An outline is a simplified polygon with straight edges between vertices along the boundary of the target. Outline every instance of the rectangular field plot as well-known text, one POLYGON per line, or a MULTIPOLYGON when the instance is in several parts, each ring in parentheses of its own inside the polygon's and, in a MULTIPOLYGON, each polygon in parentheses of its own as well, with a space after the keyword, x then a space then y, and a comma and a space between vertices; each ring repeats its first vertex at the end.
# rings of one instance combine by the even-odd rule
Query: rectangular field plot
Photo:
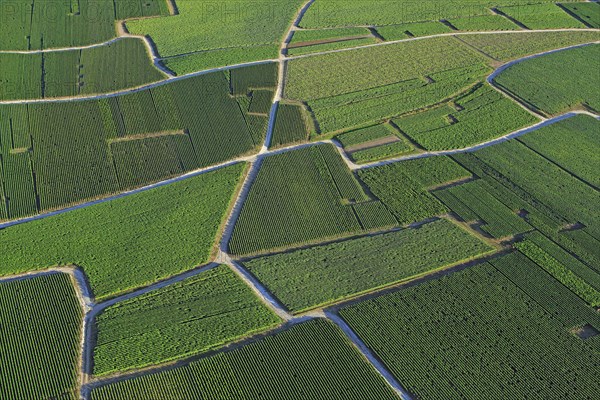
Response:
MULTIPOLYGON (((387 25, 423 21, 438 21, 444 19, 489 15, 491 7, 500 6, 520 6, 524 3, 519 0, 462 0, 446 1, 432 0, 410 1, 397 1, 363 0, 359 2, 352 2, 341 0, 329 0, 325 1, 318 1, 309 8, 300 25, 305 28, 336 27, 359 25, 387 25)), ((527 2, 552 4, 553 0, 536 0, 527 2)))
POLYGON ((307 141, 309 133, 308 130, 305 112, 301 105, 281 104, 278 107, 274 129, 270 147, 279 147, 299 142, 307 141))
POLYGON ((429 187, 434 186, 468 177, 471 175, 452 160, 445 158, 435 157, 391 164, 380 167, 359 170, 358 176, 367 186, 372 193, 386 206, 399 222, 405 224, 423 220, 446 213, 448 209, 427 191, 429 187))
MULTIPOLYGON (((0 155, 6 160, 3 174, 12 174, 7 187, 23 182, 30 182, 29 191, 21 184, 23 195, 7 193, 10 219, 40 211, 59 208, 88 199, 96 198, 134 187, 145 185, 193 170, 220 163, 257 150, 264 142, 268 117, 264 115, 251 115, 248 110, 240 107, 238 100, 230 95, 230 84, 225 74, 218 72, 164 84, 130 94, 95 100, 9 105, 0 105, 0 134, 3 138, 0 147, 0 155), (13 160, 21 160, 19 171, 11 167, 13 160), (22 204, 21 198, 31 199, 27 206, 22 204), (36 194, 40 205, 36 211, 36 194), (34 184, 38 193, 32 190, 34 184)), ((231 76, 236 90, 247 94, 246 90, 258 86, 274 85, 270 77, 260 76, 240 70, 231 76)))
POLYGON ((492 251, 491 247, 447 220, 441 220, 421 226, 417 229, 407 229, 373 236, 369 236, 246 261, 243 263, 291 311, 298 312, 337 301, 341 299, 398 282, 411 279, 492 251))
POLYGON ((120 400, 125 392, 129 400, 150 400, 182 397, 187 398, 201 398, 207 400, 228 399, 251 400, 262 398, 268 399, 339 400, 390 400, 398 398, 394 392, 352 345, 338 328, 326 321, 314 320, 293 326, 285 331, 250 344, 162 372, 149 374, 93 389, 91 400, 120 400))
POLYGON ((287 53, 290 57, 297 56, 306 54, 322 52, 362 46, 378 43, 378 40, 374 37, 366 37, 364 38, 360 38, 349 40, 343 40, 326 43, 312 45, 299 47, 290 48, 287 53))
POLYGON ((3 30, 0 36, 0 50, 33 50, 82 46, 105 42, 117 35, 115 26, 116 20, 135 17, 169 15, 166 0, 131 1, 123 0, 114 1, 110 0, 50 1, 36 2, 29 0, 16 0, 5 4, 2 13, 2 22, 3 30))
POLYGON ((499 7, 500 11, 520 22, 526 27, 530 29, 547 29, 570 28, 585 28, 584 24, 572 17, 556 4, 533 4, 529 5, 522 5, 511 7, 499 7))
POLYGON ((570 173, 587 182, 595 188, 600 188, 600 175, 596 172, 600 170, 600 158, 596 156, 600 145, 600 121, 590 116, 584 115, 579 115, 568 119, 520 137, 518 140, 534 151, 543 154, 545 158, 558 165, 570 173))
POLYGON ((415 150, 414 146, 405 138, 400 136, 399 132, 388 124, 380 124, 347 132, 335 137, 342 145, 353 161, 360 163, 379 160, 407 153, 415 150))
POLYGON ((588 46, 561 51, 521 62, 511 66, 494 78, 494 82, 533 108, 551 115, 574 109, 589 109, 596 112, 600 112, 600 94, 597 89, 600 85, 600 76, 597 72, 600 68, 600 44, 593 44, 588 46))
POLYGON ((507 98, 488 85, 484 85, 477 88, 470 93, 455 100, 456 109, 447 106, 400 118, 394 119, 394 123, 405 133, 427 150, 438 150, 462 148, 496 138, 537 122, 536 118, 520 107, 513 101, 507 98))
POLYGON ((460 31, 484 31, 488 30, 492 31, 505 30, 514 30, 519 29, 519 26, 515 24, 508 19, 500 15, 484 15, 480 16, 476 16, 452 19, 448 21, 460 31))
POLYGON ((579 3, 561 3, 560 6, 573 16, 578 19, 591 28, 600 28, 600 5, 594 2, 581 2, 579 3))
POLYGON ((377 40, 367 28, 341 28, 339 29, 313 30, 300 30, 295 32, 288 46, 288 55, 293 56, 323 51, 340 49, 350 47, 354 47, 368 44, 377 43, 377 40))
POLYGON ((221 224, 243 170, 243 163, 175 183, 100 204, 0 230, 0 242, 2 246, 2 262, 0 266, 0 275, 9 275, 59 265, 77 265, 84 270, 96 298, 103 299, 168 277, 206 263, 212 253, 216 234, 221 224))
POLYGON ((229 248, 232 253, 238 255, 259 253, 274 249, 307 244, 315 241, 344 236, 363 231, 364 229, 352 208, 352 204, 372 200, 364 192, 360 184, 344 163, 336 149, 331 145, 319 145, 271 156, 264 160, 235 226, 229 248))
POLYGON ((422 46, 422 41, 412 41, 303 58, 290 61, 285 94, 287 98, 305 101, 313 112, 321 133, 339 132, 355 127, 378 123, 387 118, 446 101, 467 90, 485 77, 490 71, 489 60, 452 37, 427 38, 427 46, 422 46), (336 71, 330 74, 323 74, 323 71, 336 71))
POLYGON ((566 32, 520 32, 516 34, 500 33, 496 34, 470 35, 460 36, 462 40, 475 47, 491 57, 503 61, 508 61, 529 55, 579 44, 594 42, 598 40, 598 36, 597 32, 566 32))
POLYGON ((484 180, 478 180, 460 185, 441 191, 434 192, 435 196, 465 221, 476 221, 484 224, 480 227, 483 231, 496 238, 501 238, 525 232, 532 229, 530 225, 517 215, 517 210, 511 210, 498 200, 490 193, 491 189, 484 180))
POLYGON ((98 375, 156 364, 200 353, 247 335, 265 330, 281 322, 227 266, 218 266, 188 279, 132 299, 121 302, 104 310, 95 320, 98 332, 94 354, 94 373, 98 375))
POLYGON ((405 39, 415 37, 448 33, 452 32, 452 29, 446 25, 438 21, 432 21, 430 22, 411 23, 396 25, 392 25, 376 27, 377 32, 387 41, 392 41, 405 39))
POLYGON ((75 399, 79 397, 77 391, 80 348, 80 339, 83 314, 70 275, 54 273, 46 275, 5 282, 0 282, 0 356, 0 364, 4 367, 0 368, 0 393, 3 399, 19 400, 24 399, 75 399))
MULTIPOLYGON (((279 0, 263 2, 246 2, 238 0, 224 0, 217 2, 190 0, 180 0, 176 3, 179 13, 176 17, 171 17, 133 20, 127 23, 128 30, 134 35, 149 35, 155 44, 161 57, 166 57, 192 53, 185 70, 189 72, 206 68, 233 64, 242 62, 277 58, 279 46, 286 31, 300 8, 303 4, 303 0, 279 0)), ((179 73, 181 68, 174 68, 179 73)), ((179 57, 170 60, 181 60, 179 57)))
POLYGON ((579 338, 570 332, 574 327, 587 324, 598 328, 600 318, 595 311, 525 258, 515 253, 443 278, 375 298, 341 310, 340 314, 367 345, 385 364, 410 394, 421 399, 457 398, 472 399, 497 399, 534 397, 547 399, 590 398, 600 389, 595 373, 598 355, 592 348, 593 344, 579 338))

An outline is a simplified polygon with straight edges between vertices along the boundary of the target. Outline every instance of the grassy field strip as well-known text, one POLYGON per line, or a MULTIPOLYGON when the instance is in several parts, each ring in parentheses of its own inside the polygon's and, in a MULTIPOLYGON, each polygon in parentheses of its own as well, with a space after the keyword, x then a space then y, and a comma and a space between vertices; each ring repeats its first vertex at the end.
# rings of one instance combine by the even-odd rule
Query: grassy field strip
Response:
MULTIPOLYGON (((262 154, 237 158, 224 163, 189 172, 183 175, 140 188, 104 198, 83 203, 70 207, 33 216, 0 223, 0 229, 61 214, 83 208, 117 199, 158 187, 167 185, 196 176, 230 166, 240 162, 250 162, 251 166, 248 175, 257 175, 258 169, 254 165, 265 157, 321 144, 333 144, 339 152, 347 166, 352 170, 366 169, 385 165, 400 161, 405 161, 430 157, 451 155, 474 151, 513 139, 544 127, 578 115, 588 115, 600 120, 600 116, 586 111, 572 111, 540 122, 531 126, 492 140, 469 147, 461 149, 438 151, 433 151, 407 155, 380 161, 358 165, 349 159, 340 143, 334 140, 325 140, 295 145, 274 150, 268 150, 262 154)), ((226 251, 226 246, 232 232, 235 222, 251 186, 251 182, 244 182, 244 185, 235 203, 234 209, 228 219, 221 243, 221 250, 226 251)))
POLYGON ((567 50, 579 48, 595 44, 600 44, 600 41, 570 46, 563 48, 551 50, 523 57, 506 63, 494 70, 494 72, 487 77, 486 81, 498 91, 508 98, 514 101, 527 111, 540 118, 544 119, 548 118, 544 115, 540 114, 528 107, 513 95, 495 84, 494 79, 505 70, 514 65, 526 60, 538 58, 547 55, 567 50))
POLYGON ((243 162, 248 162, 253 160, 255 156, 245 156, 219 164, 211 166, 188 172, 182 175, 139 188, 127 191, 111 196, 106 197, 99 199, 86 202, 70 207, 13 220, 6 222, 0 224, 0 230, 9 227, 53 216, 107 202, 125 197, 150 190, 155 188, 164 186, 224 168, 243 162))
POLYGON ((599 29, 591 28, 562 28, 558 29, 538 29, 506 31, 482 31, 460 32, 453 32, 408 38, 371 44, 340 49, 331 50, 307 54, 288 57, 285 59, 292 60, 316 56, 328 54, 355 50, 365 48, 382 46, 395 44, 399 43, 427 39, 449 36, 477 35, 500 34, 538 33, 557 32, 599 32, 599 29))
POLYGON ((294 317, 277 327, 267 331, 259 333, 234 341, 217 349, 207 351, 207 352, 179 360, 123 372, 105 376, 95 377, 90 376, 90 379, 85 382, 81 387, 80 394, 81 399, 89 400, 91 391, 97 387, 141 376, 151 373, 170 370, 190 363, 196 361, 211 357, 216 354, 237 349, 265 338, 287 330, 296 325, 322 317, 321 315, 305 315, 294 317))
POLYGON ((325 311, 325 316, 339 327, 360 352, 385 380, 401 399, 406 400, 410 400, 410 396, 401 385, 380 360, 377 356, 376 357, 361 339, 360 339, 344 320, 335 313, 331 311, 325 311))
POLYGON ((360 165, 354 169, 362 169, 376 167, 385 165, 400 161, 404 161, 437 156, 449 155, 472 152, 517 138, 528 133, 578 115, 588 115, 600 120, 600 116, 586 111, 573 111, 549 119, 545 119, 529 127, 524 128, 495 139, 465 148, 460 149, 436 151, 431 151, 392 158, 386 160, 360 165))

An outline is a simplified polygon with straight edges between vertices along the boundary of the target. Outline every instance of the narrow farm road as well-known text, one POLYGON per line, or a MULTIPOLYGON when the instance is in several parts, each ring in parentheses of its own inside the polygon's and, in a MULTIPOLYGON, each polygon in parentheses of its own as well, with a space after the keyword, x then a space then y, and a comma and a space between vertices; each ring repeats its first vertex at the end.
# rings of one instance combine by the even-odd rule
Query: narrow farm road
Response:
POLYGON ((338 326, 366 359, 377 371, 384 379, 387 383, 396 393, 402 400, 410 400, 410 396, 386 367, 371 351, 367 346, 355 333, 347 324, 343 319, 336 314, 330 311, 325 311, 326 317, 338 326))

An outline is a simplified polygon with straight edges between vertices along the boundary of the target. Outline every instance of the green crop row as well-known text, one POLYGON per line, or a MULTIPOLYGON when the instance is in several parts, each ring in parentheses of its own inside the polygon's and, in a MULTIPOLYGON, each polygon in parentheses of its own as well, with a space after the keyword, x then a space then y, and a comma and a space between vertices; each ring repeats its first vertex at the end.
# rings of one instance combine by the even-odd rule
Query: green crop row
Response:
POLYGON ((572 17, 556 4, 547 3, 545 4, 531 4, 508 7, 499 7, 500 11, 518 21, 530 29, 546 29, 550 28, 554 29, 565 28, 585 28, 584 24, 572 17))
POLYGON ((0 33, 0 50, 32 50, 81 46, 104 42, 116 36, 115 21, 128 18, 162 15, 169 15, 166 0, 130 1, 92 0, 34 3, 29 0, 15 0, 5 6, 2 12, 2 33, 0 33))
POLYGON ((342 28, 336 29, 314 30, 299 30, 294 32, 292 39, 290 43, 292 47, 300 43, 324 41, 325 40, 332 39, 332 40, 371 35, 370 31, 366 28, 356 27, 358 28, 342 28))
POLYGON ((414 229, 406 229, 374 236, 369 236, 246 261, 244 265, 291 311, 298 312, 335 302, 347 297, 422 275, 455 263, 472 258, 493 250, 491 247, 449 221, 441 220, 414 229))
POLYGON ((360 38, 349 40, 345 40, 319 44, 315 44, 304 46, 291 48, 286 51, 289 56, 296 56, 313 53, 349 48, 368 45, 377 43, 379 41, 374 37, 370 36, 368 37, 360 38))
MULTIPOLYGON (((0 147, 5 185, 5 215, 12 218, 56 208, 164 179, 192 170, 226 161, 256 149, 263 144, 266 128, 267 116, 248 115, 230 95, 230 84, 223 73, 217 72, 166 84, 130 94, 98 100, 34 104, 0 105, 0 147)), ((232 75, 234 84, 240 79, 247 84, 253 82, 241 70, 232 75)))
POLYGON ((515 210, 511 210, 495 198, 490 192, 488 184, 483 180, 477 180, 475 181, 453 187, 446 190, 434 192, 434 195, 455 212, 465 221, 481 221, 485 224, 481 228, 483 231, 496 238, 501 238, 514 235, 525 232, 532 229, 530 225, 522 219, 518 217, 515 210))
MULTIPOLYGON (((175 17, 171 17, 135 20, 127 23, 127 27, 132 34, 150 36, 163 57, 217 49, 231 50, 236 54, 242 54, 254 46, 269 46, 271 58, 277 58, 277 49, 284 35, 303 2, 299 0, 278 0, 267 2, 241 2, 237 0, 222 0, 218 2, 208 2, 192 0, 177 0, 177 7, 180 13, 175 17)), ((223 61, 231 61, 231 56, 224 56, 223 61)), ((265 59, 261 57, 251 61, 265 59)))
POLYGON ((483 85, 466 95, 455 99, 457 109, 453 109, 448 106, 430 110, 417 114, 394 119, 394 123, 405 133, 427 150, 438 150, 462 148, 496 138, 517 130, 528 125, 535 123, 537 119, 512 101, 496 91, 488 85, 483 85))
POLYGON ((229 247, 232 254, 252 254, 271 249, 308 243, 329 238, 347 235, 362 231, 361 225, 351 207, 352 203, 365 201, 369 199, 332 145, 319 145, 305 148, 268 157, 264 160, 235 226, 229 247))
POLYGON ((243 163, 126 197, 0 230, 0 239, 3 257, 0 275, 9 275, 59 265, 79 265, 86 273, 95 296, 101 299, 148 284, 206 263, 211 255, 215 239, 243 170, 243 163))
POLYGON ((396 395, 379 374, 375 371, 346 338, 341 331, 326 321, 314 320, 296 325, 285 331, 233 350, 224 352, 166 371, 144 375, 95 388, 91 395, 91 400, 121 400, 124 395, 130 400, 185 398, 254 400, 260 398, 318 400, 326 398, 332 400, 388 400, 397 399, 396 395))
POLYGON ((405 24, 381 26, 376 28, 377 32, 387 41, 392 41, 406 39, 412 37, 427 36, 452 32, 452 30, 446 25, 438 21, 431 21, 429 22, 405 23, 405 24))
POLYGON ((526 258, 515 253, 479 266, 403 290, 388 294, 342 309, 339 313, 373 352, 379 357, 398 380, 412 395, 421 399, 459 398, 471 399, 542 398, 552 399, 593 397, 598 387, 594 366, 597 362, 597 355, 588 344, 570 333, 574 321, 598 325, 598 314, 556 281, 558 286, 545 286, 540 292, 530 292, 529 288, 542 286, 546 278, 553 279, 526 258), (561 309, 546 309, 550 296, 561 305, 561 309), (578 313, 583 319, 573 318, 573 312, 578 313), (517 277, 523 274, 528 275, 524 281, 517 277))
POLYGON ((445 213, 449 210, 427 191, 428 187, 462 178, 469 174, 447 158, 431 158, 391 164, 385 166, 359 170, 359 178, 367 185, 369 189, 394 215, 400 223, 410 223, 423 220, 445 213), (432 172, 429 177, 422 176, 432 172))
POLYGON ((272 147, 280 147, 294 143, 306 141, 308 138, 308 130, 303 108, 299 105, 281 104, 278 107, 272 139, 270 145, 272 147))
POLYGON ((121 302, 104 310, 96 319, 97 337, 94 353, 94 373, 98 375, 156 364, 206 351, 249 334, 265 330, 281 322, 227 266, 218 266, 193 277, 147 294, 121 302))
POLYGON ((548 114, 556 114, 577 108, 586 107, 600 113, 600 94, 596 89, 600 84, 600 77, 597 73, 598 62, 593 61, 600 59, 600 45, 597 44, 563 51, 524 61, 510 67, 494 78, 494 82, 537 110, 540 110, 548 114))
POLYGON ((519 27, 508 19, 502 16, 490 14, 492 15, 487 15, 475 16, 452 19, 448 21, 460 31, 489 31, 512 30, 520 29, 519 27))
POLYGON ((4 367, 0 369, 0 394, 3 399, 77 399, 78 369, 80 334, 83 314, 70 275, 57 273, 38 277, 0 283, 0 362, 4 367))
POLYGON ((531 241, 526 240, 515 245, 521 252, 538 265, 547 271, 551 275, 560 282, 592 306, 596 307, 600 306, 600 292, 587 283, 585 280, 578 276, 557 260, 531 241))

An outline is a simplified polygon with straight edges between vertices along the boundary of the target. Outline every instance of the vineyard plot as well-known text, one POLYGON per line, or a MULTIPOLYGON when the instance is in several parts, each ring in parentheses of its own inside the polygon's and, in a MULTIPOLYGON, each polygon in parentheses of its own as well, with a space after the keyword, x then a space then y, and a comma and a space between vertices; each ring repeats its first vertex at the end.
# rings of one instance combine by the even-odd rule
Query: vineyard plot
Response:
POLYGON ((410 228, 374 236, 370 236, 254 259, 242 263, 291 311, 298 312, 337 301, 343 298, 372 290, 403 280, 408 280, 490 252, 494 249, 447 220, 440 220, 414 229, 410 228))
MULTIPOLYGON (((264 115, 252 115, 241 108, 236 98, 230 96, 230 84, 224 73, 218 72, 168 83, 134 93, 96 100, 10 105, 0 105, 0 155, 7 160, 4 173, 13 175, 12 182, 29 182, 36 187, 37 193, 23 183, 18 189, 8 188, 8 217, 12 218, 58 208, 166 179, 193 170, 227 161, 258 149, 263 143, 268 117, 264 115), (19 144, 13 144, 11 137, 18 138, 19 144)), ((268 80, 259 85, 272 85, 272 81, 268 80)))
POLYGON ((235 226, 229 247, 230 251, 235 255, 260 253, 273 249, 300 245, 365 231, 352 208, 352 204, 375 200, 368 197, 352 173, 346 166, 336 149, 331 145, 317 145, 267 157, 263 162, 256 179, 251 188, 235 226))
POLYGON ((217 266, 193 277, 150 293, 121 302, 102 311, 95 321, 98 333, 94 353, 94 374, 103 374, 151 365, 189 356, 214 348, 244 336, 262 331, 281 322, 227 266, 217 266))
POLYGON ((3 399, 10 400, 47 399, 51 398, 78 399, 76 387, 78 382, 79 350, 83 313, 72 280, 69 275, 61 273, 53 273, 47 275, 0 283, 0 365, 0 394, 3 399))
POLYGON ((215 237, 221 225, 244 168, 243 163, 126 197, 0 230, 0 247, 3 259, 0 268, 0 275, 9 275, 61 265, 77 265, 83 269, 97 299, 104 299, 194 268, 207 262, 213 252, 215 237))
MULTIPOLYGON (((547 399, 592 398, 600 387, 595 375, 598 355, 587 343, 569 332, 574 327, 563 318, 573 315, 563 309, 547 309, 544 302, 529 290, 529 284, 544 281, 545 272, 535 265, 521 263, 522 258, 511 255, 437 280, 366 301, 341 310, 340 314, 363 340, 381 359, 408 391, 422 399, 454 398, 481 399, 526 398, 530 396, 547 399), (516 280, 515 274, 528 273, 527 280, 516 280)), ((583 321, 597 325, 599 320, 597 314, 579 299, 570 297, 567 289, 559 285, 544 287, 543 293, 553 294, 564 305, 584 316, 583 321)))
POLYGON ((339 329, 332 324, 322 320, 315 320, 292 326, 287 330, 233 350, 219 353, 164 372, 154 373, 98 387, 92 391, 91 400, 118 400, 126 393, 129 400, 150 400, 182 397, 193 399, 201 398, 208 400, 226 399, 253 400, 257 398, 319 400, 325 398, 332 400, 390 400, 398 398, 394 392, 353 346, 339 329))

